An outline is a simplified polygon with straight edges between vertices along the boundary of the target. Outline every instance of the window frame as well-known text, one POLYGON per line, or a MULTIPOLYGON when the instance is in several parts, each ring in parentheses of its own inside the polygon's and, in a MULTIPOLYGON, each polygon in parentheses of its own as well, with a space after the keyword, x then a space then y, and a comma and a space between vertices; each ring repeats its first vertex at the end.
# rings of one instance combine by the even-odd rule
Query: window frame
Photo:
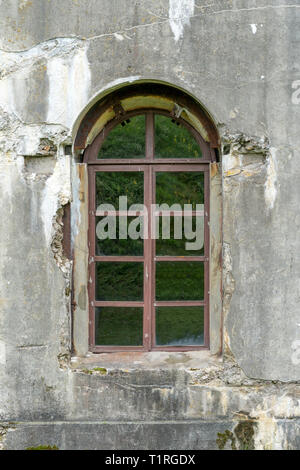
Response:
MULTIPOLYGON (((89 243, 88 293, 89 299, 89 350, 94 353, 125 351, 188 351, 209 349, 210 321, 209 309, 210 255, 210 231, 209 227, 210 205, 210 164, 213 160, 214 153, 198 132, 181 118, 175 118, 167 112, 157 109, 139 109, 117 117, 107 124, 85 151, 84 160, 88 167, 89 221, 88 237, 89 243), (155 255, 155 239, 144 240, 144 252, 143 257, 128 256, 108 257, 97 257, 95 253, 90 251, 95 247, 95 220, 96 216, 95 199, 96 193, 95 174, 100 171, 126 171, 130 172, 139 171, 144 171, 144 202, 148 210, 151 204, 155 202, 155 175, 156 171, 200 172, 204 173, 205 212, 204 217, 204 256, 191 256, 178 258, 165 256, 163 258, 155 255), (103 261, 110 261, 144 262, 144 297, 142 302, 99 302, 95 300, 95 263, 103 261), (189 261, 204 262, 204 301, 178 301, 170 302, 156 301, 154 297, 155 287, 155 264, 158 260, 182 262, 189 261), (155 346, 155 307, 166 306, 202 306, 204 310, 204 344, 200 346, 155 346), (95 310, 97 306, 112 306, 143 307, 143 346, 105 346, 95 345, 95 310), (202 158, 177 158, 171 159, 167 158, 159 159, 154 156, 154 135, 155 129, 154 118, 158 113, 178 122, 187 128, 194 137, 202 151, 202 158), (107 136, 113 128, 127 119, 141 114, 145 115, 145 129, 146 147, 145 158, 128 159, 122 158, 111 159, 97 158, 100 149, 107 136)), ((151 218, 149 217, 149 234, 151 229, 151 218)))

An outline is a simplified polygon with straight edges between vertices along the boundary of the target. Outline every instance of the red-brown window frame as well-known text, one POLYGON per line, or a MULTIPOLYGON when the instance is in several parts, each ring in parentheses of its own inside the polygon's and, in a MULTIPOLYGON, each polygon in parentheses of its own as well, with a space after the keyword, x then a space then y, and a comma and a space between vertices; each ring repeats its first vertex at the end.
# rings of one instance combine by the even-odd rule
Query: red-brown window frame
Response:
MULTIPOLYGON (((127 113, 117 117, 105 126, 85 152, 84 159, 88 166, 89 190, 89 229, 88 233, 89 247, 89 280, 88 284, 89 304, 89 350, 95 353, 121 351, 185 351, 209 349, 209 299, 210 233, 209 229, 210 199, 210 163, 216 160, 214 151, 194 128, 181 118, 175 120, 188 129, 194 137, 202 151, 202 158, 162 159, 155 158, 154 123, 155 115, 161 114, 174 119, 170 114, 160 110, 144 109, 127 113), (114 256, 96 257, 95 252, 95 225, 96 209, 95 174, 100 171, 127 172, 144 171, 144 202, 150 215, 150 205, 155 203, 155 171, 173 171, 203 172, 205 185, 204 192, 205 196, 204 219, 204 256, 173 257, 167 256, 155 256, 155 239, 144 240, 144 255, 139 257, 135 256, 114 256), (204 306, 204 345, 198 346, 155 346, 155 308, 161 306, 204 306), (179 301, 167 302, 155 300, 155 265, 156 261, 174 261, 178 262, 197 261, 204 263, 204 301, 179 301), (102 261, 144 262, 144 300, 131 302, 125 301, 96 301, 95 290, 95 264, 102 261), (103 346, 95 345, 95 307, 112 306, 143 307, 143 346, 103 346), (107 136, 114 127, 129 118, 141 114, 146 115, 146 154, 144 159, 98 159, 98 153, 107 136)), ((151 234, 151 216, 148 220, 149 225, 148 230, 151 234)))

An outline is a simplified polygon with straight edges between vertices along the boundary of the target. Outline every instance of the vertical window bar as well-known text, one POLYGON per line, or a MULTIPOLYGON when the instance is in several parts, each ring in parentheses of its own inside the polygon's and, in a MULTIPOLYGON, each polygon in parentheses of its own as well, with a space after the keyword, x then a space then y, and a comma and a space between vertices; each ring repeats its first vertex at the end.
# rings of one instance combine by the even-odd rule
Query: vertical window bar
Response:
POLYGON ((149 111, 146 115, 146 159, 149 160, 153 160, 154 158, 155 145, 154 138, 154 134, 155 130, 154 125, 154 113, 149 111))
POLYGON ((205 270, 205 280, 204 291, 205 295, 204 298, 205 302, 204 317, 204 343, 206 347, 209 347, 209 333, 210 329, 209 320, 209 305, 210 297, 209 293, 210 287, 210 281, 209 270, 210 266, 209 262, 210 256, 210 229, 209 225, 210 207, 210 180, 210 172, 208 167, 204 174, 205 175, 204 182, 204 187, 205 203, 204 207, 205 215, 204 213, 205 221, 204 238, 204 242, 205 264, 204 262, 205 270))
POLYGON ((96 173, 92 166, 89 169, 89 230, 88 238, 89 244, 88 271, 88 282, 89 304, 89 339, 90 347, 94 348, 95 344, 95 310, 94 306, 95 302, 95 263, 94 259, 95 253, 95 224, 96 202, 96 173))

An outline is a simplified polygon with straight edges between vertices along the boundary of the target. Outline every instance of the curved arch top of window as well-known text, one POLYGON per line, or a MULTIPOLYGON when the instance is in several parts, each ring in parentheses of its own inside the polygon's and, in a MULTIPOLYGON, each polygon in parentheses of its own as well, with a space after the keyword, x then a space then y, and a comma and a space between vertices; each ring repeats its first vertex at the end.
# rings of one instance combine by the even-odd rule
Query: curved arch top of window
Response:
POLYGON ((123 114, 110 121, 97 136, 88 150, 85 160, 89 162, 96 161, 99 163, 104 160, 127 160, 143 159, 157 161, 161 159, 176 160, 211 160, 212 154, 210 148, 199 133, 189 124, 182 119, 174 117, 162 110, 141 110, 123 114))
POLYGON ((94 104, 85 115, 78 128, 74 144, 75 153, 85 150, 84 161, 91 163, 105 163, 105 160, 120 160, 127 161, 140 159, 156 161, 160 159, 166 162, 166 159, 178 161, 179 159, 195 161, 200 158, 202 162, 216 161, 218 157, 219 137, 217 129, 208 113, 188 94, 171 86, 154 83, 145 83, 127 86, 109 94, 94 104))
POLYGON ((201 147, 204 147, 202 140, 193 130, 180 119, 172 119, 168 116, 156 113, 154 113, 154 128, 151 122, 152 116, 148 117, 147 114, 140 114, 131 118, 125 116, 125 118, 121 123, 117 123, 109 133, 105 140, 100 136, 100 147, 97 158, 103 159, 120 158, 145 158, 153 156, 147 154, 147 150, 152 152, 152 146, 146 147, 146 140, 153 138, 154 158, 201 158, 203 154, 201 147))

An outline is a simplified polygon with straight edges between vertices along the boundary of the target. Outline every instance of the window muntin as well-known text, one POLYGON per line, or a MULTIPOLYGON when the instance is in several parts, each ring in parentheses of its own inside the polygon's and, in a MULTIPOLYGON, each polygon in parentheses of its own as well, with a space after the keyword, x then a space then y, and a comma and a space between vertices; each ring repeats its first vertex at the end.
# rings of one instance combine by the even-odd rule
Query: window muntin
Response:
POLYGON ((145 163, 137 166, 130 161, 133 153, 129 151, 130 158, 119 165, 120 160, 100 160, 89 166, 90 210, 90 347, 95 352, 118 350, 186 350, 207 348, 209 329, 208 321, 209 249, 209 228, 208 223, 209 205, 208 182, 209 164, 196 164, 195 158, 192 165, 185 159, 184 164, 178 160, 165 159, 163 165, 154 155, 155 139, 154 114, 146 115, 145 156, 145 163), (172 227, 177 216, 175 212, 167 214, 162 211, 156 211, 154 218, 146 217, 144 227, 148 232, 149 238, 135 240, 129 239, 97 240, 97 224, 110 213, 99 211, 99 206, 104 203, 113 205, 116 210, 116 233, 120 234, 119 217, 124 217, 123 228, 141 214, 136 210, 129 212, 130 205, 144 203, 151 214, 151 204, 189 204, 189 214, 192 230, 195 231, 196 216, 200 217, 201 244, 196 251, 185 250, 187 240, 177 240, 171 230, 171 239, 166 240, 161 237, 157 240, 151 239, 150 234, 156 232, 157 226, 165 217, 169 217, 172 227), (119 196, 124 196, 124 191, 128 201, 127 210, 120 212, 118 205, 119 196), (130 336, 126 333, 127 328, 120 326, 126 324, 126 316, 136 334, 130 336), (143 325, 142 341, 140 341, 140 318, 138 312, 142 311, 143 325), (115 331, 109 333, 109 311, 112 316, 111 328, 115 331), (167 277, 172 279, 170 283, 166 282, 167 277))

